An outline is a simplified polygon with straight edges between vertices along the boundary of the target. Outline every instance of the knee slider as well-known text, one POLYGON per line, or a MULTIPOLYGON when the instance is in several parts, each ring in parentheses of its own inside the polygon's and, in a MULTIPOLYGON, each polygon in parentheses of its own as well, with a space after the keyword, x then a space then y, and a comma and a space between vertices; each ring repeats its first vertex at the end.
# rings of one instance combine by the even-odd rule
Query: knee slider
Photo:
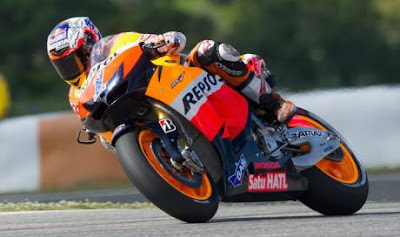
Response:
POLYGON ((233 62, 238 62, 240 59, 240 55, 238 51, 232 46, 228 44, 223 43, 218 46, 218 54, 221 59, 226 61, 233 62))

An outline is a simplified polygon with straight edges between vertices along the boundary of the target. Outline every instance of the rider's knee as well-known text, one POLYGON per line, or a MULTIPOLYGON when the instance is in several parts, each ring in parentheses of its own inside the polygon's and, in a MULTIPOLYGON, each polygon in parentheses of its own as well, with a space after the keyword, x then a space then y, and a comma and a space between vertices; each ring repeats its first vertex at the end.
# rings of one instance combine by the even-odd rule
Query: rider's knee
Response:
POLYGON ((231 85, 236 87, 241 85, 245 81, 248 79, 251 73, 250 71, 242 61, 239 53, 234 47, 228 44, 216 42, 212 40, 204 40, 199 43, 196 46, 189 55, 189 59, 193 62, 194 66, 202 67, 209 72, 219 76, 225 80, 231 85))

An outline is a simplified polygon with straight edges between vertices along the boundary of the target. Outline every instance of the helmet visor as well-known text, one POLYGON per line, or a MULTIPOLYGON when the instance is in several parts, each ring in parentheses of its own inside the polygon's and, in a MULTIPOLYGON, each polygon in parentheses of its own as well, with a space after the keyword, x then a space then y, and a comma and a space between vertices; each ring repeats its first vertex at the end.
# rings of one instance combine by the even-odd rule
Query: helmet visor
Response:
POLYGON ((73 53, 63 58, 56 60, 52 61, 52 63, 56 69, 61 78, 68 82, 69 82, 73 81, 85 71, 85 68, 83 63, 80 58, 75 54, 77 53, 73 53))

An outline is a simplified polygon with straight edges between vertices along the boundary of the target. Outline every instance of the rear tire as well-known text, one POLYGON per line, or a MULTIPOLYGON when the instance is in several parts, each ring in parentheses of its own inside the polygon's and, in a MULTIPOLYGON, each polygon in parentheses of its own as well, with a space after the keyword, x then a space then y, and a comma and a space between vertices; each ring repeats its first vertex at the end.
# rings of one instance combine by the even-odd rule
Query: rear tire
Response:
POLYGON ((193 198, 178 190, 165 180, 158 171, 155 170, 142 150, 139 144, 138 134, 134 132, 129 132, 121 136, 117 141, 115 145, 120 162, 124 170, 132 182, 144 196, 162 210, 172 216, 183 221, 191 223, 197 223, 206 222, 214 216, 218 208, 219 203, 219 199, 215 185, 209 173, 203 179, 208 179, 211 186, 211 194, 199 199, 193 198))
POLYGON ((360 210, 365 203, 368 195, 368 181, 366 175, 364 182, 359 182, 354 185, 347 185, 337 181, 328 176, 316 167, 314 167, 303 172, 303 174, 308 180, 308 190, 300 199, 300 201, 312 209, 324 215, 350 215, 360 210))

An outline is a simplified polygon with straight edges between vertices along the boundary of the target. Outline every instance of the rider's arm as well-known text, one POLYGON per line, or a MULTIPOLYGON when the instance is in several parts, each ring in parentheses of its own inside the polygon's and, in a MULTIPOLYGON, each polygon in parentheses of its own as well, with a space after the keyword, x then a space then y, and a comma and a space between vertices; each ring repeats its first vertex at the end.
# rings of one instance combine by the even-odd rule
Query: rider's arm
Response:
POLYGON ((143 43, 144 47, 152 48, 154 52, 150 52, 150 57, 153 59, 167 55, 173 55, 178 54, 184 49, 186 42, 186 38, 184 34, 180 32, 175 31, 171 31, 160 35, 152 34, 145 34, 141 35, 140 39, 143 43))
POLYGON ((68 98, 69 98, 70 105, 73 111, 78 115, 79 115, 79 89, 77 87, 73 86, 71 86, 69 92, 68 98))

